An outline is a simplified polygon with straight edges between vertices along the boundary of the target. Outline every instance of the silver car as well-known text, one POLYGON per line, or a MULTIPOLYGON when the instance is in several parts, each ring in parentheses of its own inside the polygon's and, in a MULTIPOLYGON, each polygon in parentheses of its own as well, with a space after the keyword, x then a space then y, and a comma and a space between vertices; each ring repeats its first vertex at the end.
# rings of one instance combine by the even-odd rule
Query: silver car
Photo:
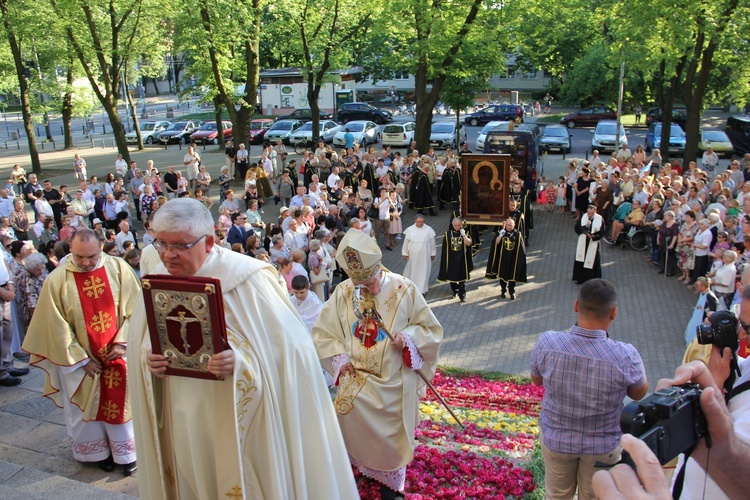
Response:
POLYGON ((503 127, 502 130, 507 130, 510 121, 490 121, 483 127, 478 136, 476 142, 476 151, 481 152, 484 150, 484 143, 488 132, 498 127, 503 127))
POLYGON ((267 132, 264 137, 264 141, 273 144, 275 144, 277 140, 281 140, 283 144, 288 145, 290 144, 290 138, 292 134, 300 128, 303 124, 302 120, 290 119, 283 119, 275 122, 267 132))
POLYGON ((449 146, 456 150, 460 144, 467 141, 467 136, 464 124, 458 124, 458 127, 454 121, 449 122, 439 122, 433 123, 431 127, 429 143, 432 148, 446 148, 449 146))
MULTIPOLYGON (((148 144, 156 143, 158 134, 166 129, 171 125, 171 121, 157 121, 155 122, 143 122, 139 124, 143 143, 148 144)), ((135 130, 126 134, 126 140, 128 144, 137 144, 137 135, 135 130)))
POLYGON ((380 142, 381 135, 378 126, 372 121, 362 120, 364 121, 352 121, 341 127, 334 137, 332 142, 336 146, 343 147, 346 143, 345 135, 348 128, 350 132, 354 137, 354 143, 362 147, 366 146, 369 144, 380 142))
MULTIPOLYGON (((311 143, 313 139, 313 122, 309 121, 292 134, 291 133, 290 142, 293 145, 300 143, 311 143)), ((327 143, 332 142, 335 135, 339 132, 340 126, 335 122, 331 120, 321 120, 319 123, 319 138, 327 143)))

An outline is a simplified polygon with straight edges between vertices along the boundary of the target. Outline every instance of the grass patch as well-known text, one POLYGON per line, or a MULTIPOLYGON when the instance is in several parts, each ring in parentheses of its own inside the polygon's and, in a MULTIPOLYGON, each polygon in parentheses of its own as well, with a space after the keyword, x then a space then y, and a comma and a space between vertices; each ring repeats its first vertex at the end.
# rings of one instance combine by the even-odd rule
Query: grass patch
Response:
POLYGON ((544 487, 545 481, 545 470, 540 438, 535 442, 528 468, 533 474, 534 480, 537 486, 535 490, 529 494, 528 499, 531 500, 543 500, 545 497, 545 491, 544 487))
POLYGON ((532 384, 531 378, 517 375, 511 375, 500 372, 472 370, 460 368, 450 367, 439 365, 439 369, 444 373, 458 378, 478 375, 488 380, 493 380, 516 383, 517 384, 532 384))
POLYGON ((547 114, 543 115, 537 117, 536 122, 547 123, 559 123, 562 118, 567 115, 564 113, 555 113, 551 114, 547 114))

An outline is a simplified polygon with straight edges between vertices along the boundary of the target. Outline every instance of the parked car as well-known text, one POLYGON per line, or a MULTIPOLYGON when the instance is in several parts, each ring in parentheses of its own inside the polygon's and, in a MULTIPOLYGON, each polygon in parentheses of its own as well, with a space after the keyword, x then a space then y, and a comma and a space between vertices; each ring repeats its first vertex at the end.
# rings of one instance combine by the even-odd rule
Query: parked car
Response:
POLYGON ((275 122, 271 119, 259 119, 251 121, 249 133, 249 144, 262 144, 265 139, 265 135, 275 122))
POLYGON ((519 118, 523 121, 524 112, 522 107, 518 105, 506 104, 490 105, 474 113, 465 116, 464 123, 474 126, 487 123, 491 121, 513 121, 519 118))
POLYGON ((731 140, 735 153, 739 155, 743 155, 750 152, 750 116, 730 116, 727 120, 725 131, 731 140))
MULTIPOLYGON (((171 121, 159 121, 155 122, 144 122, 140 123, 139 128, 141 132, 142 140, 144 144, 152 144, 157 141, 157 137, 159 133, 167 129, 171 125, 171 121)), ((136 131, 132 131, 126 134, 126 140, 128 144, 137 144, 137 136, 136 131)))
POLYGON ((617 124, 616 120, 600 120, 597 124, 594 131, 592 131, 592 136, 591 151, 597 150, 601 152, 616 152, 622 144, 627 143, 627 133, 621 123, 620 126, 618 141, 617 124))
POLYGON ((462 123, 457 126, 455 122, 452 121, 448 122, 436 122, 431 125, 429 144, 432 148, 446 148, 449 146, 456 150, 458 149, 458 146, 467 140, 466 128, 462 123))
POLYGON ((617 120, 617 112, 611 108, 604 106, 594 106, 585 108, 584 108, 576 112, 568 114, 561 119, 560 123, 570 128, 574 128, 578 126, 592 126, 598 124, 600 120, 617 120))
MULTIPOLYGON (((204 124, 196 131, 190 135, 190 139, 197 144, 219 144, 218 135, 219 133, 217 127, 216 122, 209 122, 204 124)), ((223 136, 225 141, 232 137, 232 122, 228 121, 222 121, 223 136)))
MULTIPOLYGON (((294 111, 287 115, 279 117, 279 119, 293 119, 300 120, 304 122, 312 120, 312 110, 308 108, 303 108, 299 109, 295 109, 294 111)), ((326 120, 332 118, 332 113, 325 112, 319 109, 320 120, 326 120)))
POLYGON ((338 118, 343 124, 353 120, 367 120, 375 122, 377 124, 383 124, 392 121, 392 112, 380 109, 366 103, 360 102, 354 102, 352 103, 345 103, 338 109, 338 118))
POLYGON ((362 147, 366 146, 369 144, 380 142, 381 135, 377 124, 371 121, 350 121, 345 126, 341 126, 333 139, 334 146, 345 146, 346 142, 345 137, 347 127, 354 137, 354 143, 362 147))
POLYGON ((719 156, 724 156, 728 158, 731 158, 734 152, 734 148, 730 139, 726 133, 717 129, 700 129, 698 151, 699 156, 703 154, 709 146, 719 156))
POLYGON ((416 122, 406 122, 402 123, 394 123, 386 125, 383 129, 381 141, 383 146, 397 146, 402 147, 409 146, 414 137, 416 126, 416 122))
POLYGON ((282 144, 289 145, 289 141, 292 134, 302 126, 304 122, 296 119, 284 119, 275 122, 265 134, 264 139, 266 142, 275 144, 277 140, 282 140, 282 144))
POLYGON ((184 144, 188 143, 192 133, 196 131, 199 127, 203 125, 203 121, 181 121, 173 123, 166 129, 162 132, 158 134, 158 141, 163 144, 168 144, 179 143, 184 144))
MULTIPOLYGON (((650 108, 646 115, 646 124, 649 125, 654 122, 662 122, 662 110, 659 108, 650 108)), ((686 123, 687 117, 685 110, 679 109, 672 109, 672 122, 677 124, 684 128, 686 123)))
POLYGON ((478 136, 476 142, 476 151, 480 152, 484 150, 484 144, 487 134, 491 131, 496 129, 507 130, 510 121, 490 121, 483 127, 478 136))
MULTIPOLYGON (((684 152, 686 141, 686 137, 682 128, 677 124, 672 124, 670 129, 669 152, 680 153, 684 152)), ((654 149, 663 149, 660 144, 662 131, 662 124, 659 122, 653 122, 648 129, 645 140, 645 149, 648 153, 654 149)))
MULTIPOLYGON (((290 144, 294 145, 300 143, 310 143, 313 139, 313 123, 311 121, 306 123, 290 136, 290 144)), ((319 124, 319 130, 318 137, 327 143, 331 142, 340 129, 340 125, 331 120, 322 120, 319 124)))
POLYGON ((552 152, 571 153, 571 135, 567 128, 561 125, 548 125, 543 130, 541 136, 540 150, 543 152, 552 152))

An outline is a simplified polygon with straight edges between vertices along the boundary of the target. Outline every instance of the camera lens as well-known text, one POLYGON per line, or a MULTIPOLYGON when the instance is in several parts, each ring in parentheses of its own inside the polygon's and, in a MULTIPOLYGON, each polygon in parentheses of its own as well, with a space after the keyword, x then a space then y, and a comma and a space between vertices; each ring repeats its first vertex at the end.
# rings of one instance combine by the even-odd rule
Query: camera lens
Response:
POLYGON ((703 324, 696 327, 696 334, 697 342, 702 345, 714 344, 714 336, 712 326, 703 324))

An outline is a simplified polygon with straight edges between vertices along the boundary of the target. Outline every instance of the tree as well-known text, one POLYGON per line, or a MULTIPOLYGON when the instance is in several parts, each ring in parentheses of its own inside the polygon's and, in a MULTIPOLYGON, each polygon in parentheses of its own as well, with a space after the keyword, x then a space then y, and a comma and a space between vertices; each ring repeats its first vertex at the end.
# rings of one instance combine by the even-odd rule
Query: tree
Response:
POLYGON ((95 94, 108 116, 113 132, 118 151, 126 161, 130 163, 130 156, 125 136, 125 128, 118 112, 118 104, 122 90, 123 74, 132 57, 137 53, 135 49, 141 30, 153 30, 165 14, 165 4, 154 0, 50 0, 58 18, 63 21, 66 35, 73 52, 78 60, 95 94))
POLYGON ((28 26, 28 20, 23 20, 24 16, 32 11, 31 5, 10 0, 0 0, 0 9, 3 25, 10 49, 18 82, 24 127, 27 136, 30 158, 33 172, 41 175, 41 166, 31 110, 31 100, 29 80, 27 76, 27 69, 23 53, 24 48, 27 41, 22 30, 22 26, 28 26))
POLYGON ((488 88, 488 77, 472 76, 462 77, 458 75, 452 75, 446 79, 441 94, 443 102, 456 112, 456 128, 460 127, 460 110, 465 109, 474 104, 477 94, 488 88))

